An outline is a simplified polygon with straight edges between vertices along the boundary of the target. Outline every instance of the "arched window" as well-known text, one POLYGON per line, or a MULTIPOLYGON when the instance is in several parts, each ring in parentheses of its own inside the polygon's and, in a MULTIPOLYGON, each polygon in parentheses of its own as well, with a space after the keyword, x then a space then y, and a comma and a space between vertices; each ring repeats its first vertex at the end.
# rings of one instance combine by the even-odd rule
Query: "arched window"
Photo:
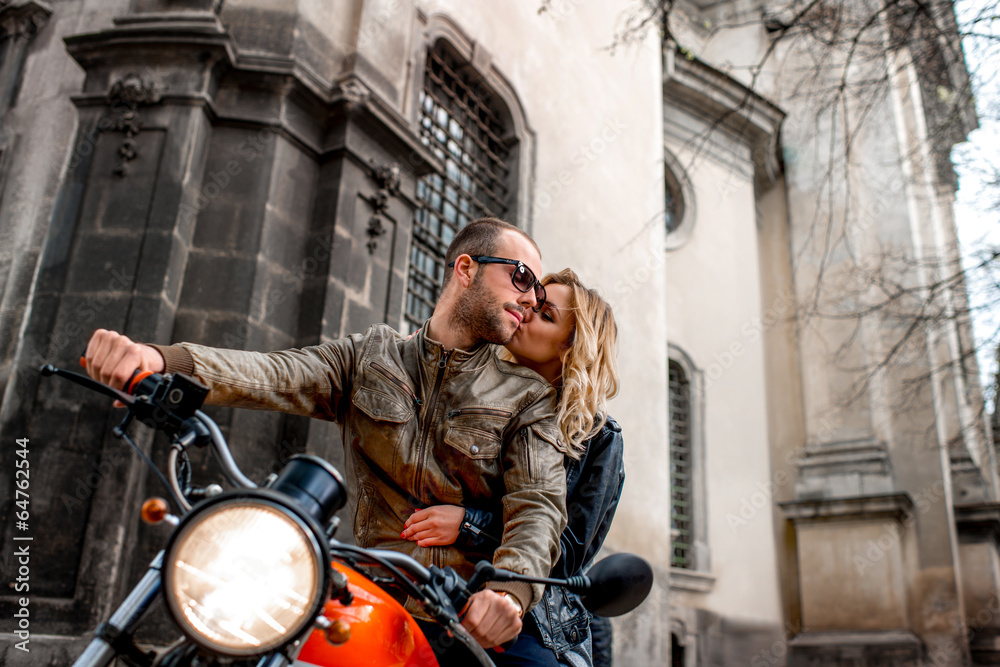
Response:
POLYGON ((710 570, 710 551, 708 545, 708 507, 705 478, 704 403, 703 372, 698 369, 688 355, 674 344, 669 344, 668 356, 669 469, 671 508, 671 585, 674 589, 705 593, 713 587, 714 579, 710 570))
POLYGON ((665 167, 664 202, 664 221, 667 235, 671 234, 679 228, 683 220, 685 199, 680 184, 678 180, 669 167, 665 167))
POLYGON ((692 234, 695 219, 693 187, 682 165, 665 145, 664 152, 664 206, 663 219, 666 235, 666 250, 673 250, 685 244, 692 234))
POLYGON ((694 569, 693 543, 694 539, 694 521, 693 464, 691 430, 691 408, 690 385, 685 371, 677 361, 669 360, 669 401, 670 467, 672 567, 694 569))
POLYGON ((508 220, 508 210, 511 206, 510 177, 513 167, 510 114, 498 95, 494 94, 474 68, 442 38, 427 52, 423 86, 420 95, 419 129, 421 141, 443 162, 445 171, 424 176, 418 183, 417 194, 420 205, 415 218, 411 245, 405 315, 410 330, 418 329, 430 315, 438 297, 445 270, 444 259, 447 247, 457 231, 476 218, 490 215, 508 220))

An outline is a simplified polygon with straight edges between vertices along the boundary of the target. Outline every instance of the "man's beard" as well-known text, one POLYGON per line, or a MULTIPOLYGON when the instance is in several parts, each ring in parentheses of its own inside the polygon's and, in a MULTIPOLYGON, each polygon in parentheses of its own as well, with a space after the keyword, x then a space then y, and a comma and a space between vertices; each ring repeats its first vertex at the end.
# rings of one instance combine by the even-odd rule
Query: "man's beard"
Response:
POLYGON ((512 303, 502 304, 490 294, 481 278, 483 272, 477 272, 470 287, 458 298, 454 313, 454 321, 467 332, 476 343, 483 341, 506 346, 516 332, 516 328, 511 331, 506 308, 523 312, 521 307, 512 303))

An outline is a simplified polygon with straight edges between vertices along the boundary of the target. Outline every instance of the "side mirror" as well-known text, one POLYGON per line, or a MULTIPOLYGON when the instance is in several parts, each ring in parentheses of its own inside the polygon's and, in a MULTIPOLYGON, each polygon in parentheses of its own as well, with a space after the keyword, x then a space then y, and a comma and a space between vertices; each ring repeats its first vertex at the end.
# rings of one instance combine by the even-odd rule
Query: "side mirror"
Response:
POLYGON ((641 557, 628 553, 621 553, 612 555, 597 563, 588 570, 586 576, 590 581, 589 591, 583 596, 584 606, 597 616, 612 617, 630 612, 645 600, 651 589, 653 582, 653 573, 650 564, 641 557))

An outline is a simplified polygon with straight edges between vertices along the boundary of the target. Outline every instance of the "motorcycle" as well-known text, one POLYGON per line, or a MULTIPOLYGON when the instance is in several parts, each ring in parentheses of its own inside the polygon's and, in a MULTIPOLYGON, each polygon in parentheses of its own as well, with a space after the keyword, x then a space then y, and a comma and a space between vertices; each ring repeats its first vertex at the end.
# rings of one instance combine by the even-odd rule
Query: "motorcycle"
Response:
POLYGON ((414 619, 397 600, 398 590, 410 596, 486 667, 494 665, 487 653, 461 624, 461 614, 471 595, 489 581, 519 581, 563 586, 582 595, 585 606, 597 615, 614 616, 629 612, 644 600, 652 586, 652 570, 646 561, 631 554, 615 554, 597 563, 586 575, 563 580, 519 575, 480 561, 468 582, 450 568, 426 567, 405 554, 343 543, 334 538, 339 522, 335 514, 347 501, 346 487, 340 473, 326 461, 311 455, 296 455, 261 487, 241 473, 218 426, 200 409, 210 389, 184 374, 135 374, 123 392, 76 373, 44 365, 41 374, 60 376, 120 401, 128 409, 125 418, 112 432, 137 452, 163 484, 178 513, 172 514, 166 501, 155 497, 144 502, 141 514, 150 523, 166 522, 173 527, 164 548, 156 555, 143 577, 113 614, 95 630, 93 639, 73 665, 77 667, 101 667, 118 658, 136 667, 181 667, 198 665, 245 664, 260 667, 332 667, 338 665, 403 666, 438 665, 432 647, 414 619), (184 636, 159 652, 141 650, 132 639, 146 612, 159 597, 184 636), (127 430, 135 420, 169 435, 171 444, 165 476, 134 443, 127 430), (220 485, 192 486, 188 449, 210 446, 233 490, 224 491, 220 485))

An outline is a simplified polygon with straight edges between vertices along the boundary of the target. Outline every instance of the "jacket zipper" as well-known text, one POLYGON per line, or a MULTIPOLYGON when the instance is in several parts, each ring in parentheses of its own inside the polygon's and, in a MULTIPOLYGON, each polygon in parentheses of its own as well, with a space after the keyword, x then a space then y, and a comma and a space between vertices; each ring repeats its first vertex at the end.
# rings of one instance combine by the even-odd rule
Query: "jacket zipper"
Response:
POLYGON ((527 463, 528 473, 531 479, 536 479, 538 475, 535 470, 535 465, 531 447, 529 445, 527 433, 527 429, 521 429, 520 433, 523 443, 526 462, 527 463))
POLYGON ((401 389, 413 400, 418 407, 422 405, 422 402, 415 394, 406 383, 394 375, 387 369, 377 362, 371 362, 370 366, 377 372, 401 389))
POLYGON ((416 483, 414 490, 419 494, 422 488, 422 478, 425 467, 426 449, 426 444, 431 424, 431 417, 436 408, 436 403, 447 365, 449 359, 452 351, 446 351, 438 363, 438 370, 433 390, 430 398, 427 403, 427 410, 430 412, 425 413, 425 422, 419 442, 418 454, 420 465, 417 471, 417 476, 416 483))
POLYGON ((499 409, 481 408, 463 408, 448 412, 447 418, 453 418, 462 415, 468 415, 472 414, 479 415, 489 415, 507 418, 511 417, 512 413, 509 411, 499 409))

